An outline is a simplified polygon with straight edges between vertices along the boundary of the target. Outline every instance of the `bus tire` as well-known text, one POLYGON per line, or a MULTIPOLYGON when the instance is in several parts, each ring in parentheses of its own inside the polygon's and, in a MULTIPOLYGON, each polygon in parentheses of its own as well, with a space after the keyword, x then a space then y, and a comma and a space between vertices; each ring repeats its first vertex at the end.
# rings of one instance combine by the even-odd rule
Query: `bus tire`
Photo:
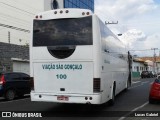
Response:
POLYGON ((115 85, 114 83, 112 93, 112 97, 109 101, 109 105, 112 106, 114 105, 115 101, 115 87, 116 89, 115 85))

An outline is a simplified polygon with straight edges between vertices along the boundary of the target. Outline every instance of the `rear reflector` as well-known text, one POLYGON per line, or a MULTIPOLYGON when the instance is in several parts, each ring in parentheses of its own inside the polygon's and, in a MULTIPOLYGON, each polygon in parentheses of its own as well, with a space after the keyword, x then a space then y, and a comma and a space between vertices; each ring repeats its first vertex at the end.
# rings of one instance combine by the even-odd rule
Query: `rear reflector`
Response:
POLYGON ((100 86, 101 82, 100 84, 100 78, 94 78, 93 81, 93 92, 100 92, 100 86))

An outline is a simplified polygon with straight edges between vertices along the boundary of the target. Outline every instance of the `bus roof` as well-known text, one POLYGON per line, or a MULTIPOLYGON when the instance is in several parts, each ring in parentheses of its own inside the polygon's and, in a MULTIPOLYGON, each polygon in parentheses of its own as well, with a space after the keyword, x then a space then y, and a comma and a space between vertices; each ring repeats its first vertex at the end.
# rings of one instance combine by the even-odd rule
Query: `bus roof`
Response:
POLYGON ((37 14, 34 19, 39 20, 47 20, 54 19, 69 18, 76 18, 89 16, 93 14, 91 10, 87 9, 80 9, 74 8, 71 8, 67 9, 59 9, 47 11, 37 14))

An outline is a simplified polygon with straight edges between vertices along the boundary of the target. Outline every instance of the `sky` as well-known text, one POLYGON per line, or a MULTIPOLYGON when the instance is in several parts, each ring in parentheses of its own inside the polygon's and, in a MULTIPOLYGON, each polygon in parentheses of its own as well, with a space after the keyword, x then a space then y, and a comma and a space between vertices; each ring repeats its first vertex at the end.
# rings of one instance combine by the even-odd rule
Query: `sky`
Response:
MULTIPOLYGON (((101 18, 103 22, 107 21, 108 22, 117 22, 118 20, 118 24, 110 25, 106 25, 116 34, 122 34, 122 36, 119 36, 120 39, 132 53, 133 54, 141 56, 149 56, 147 55, 153 56, 153 50, 150 49, 153 48, 160 48, 160 12, 159 14, 160 8, 160 0, 95 0, 95 13, 101 18), (132 51, 134 50, 141 50, 139 51, 132 51)), ((28 30, 31 28, 31 21, 34 15, 35 14, 42 11, 43 1, 44 0, 0 0, 0 23, 1 23, 14 26, 28 30)), ((10 42, 22 45, 20 44, 27 44, 29 39, 31 35, 28 33, 13 30, 2 27, 0 27, 0 41, 3 42, 9 42, 8 39, 8 31, 12 32, 11 33, 11 38, 10 42)), ((156 55, 159 55, 159 50, 156 50, 156 55)))
MULTIPOLYGON (((153 56, 154 51, 150 49, 155 48, 156 48, 160 49, 160 13, 159 15, 160 7, 160 0, 95 0, 95 13, 103 20, 101 21, 113 22, 111 21, 115 22, 118 21, 118 24, 110 25, 106 25, 116 34, 122 33, 122 36, 119 36, 119 37, 131 52, 133 55, 144 56, 153 56)), ((160 50, 156 50, 156 55, 158 56, 160 52, 158 51, 160 50)))

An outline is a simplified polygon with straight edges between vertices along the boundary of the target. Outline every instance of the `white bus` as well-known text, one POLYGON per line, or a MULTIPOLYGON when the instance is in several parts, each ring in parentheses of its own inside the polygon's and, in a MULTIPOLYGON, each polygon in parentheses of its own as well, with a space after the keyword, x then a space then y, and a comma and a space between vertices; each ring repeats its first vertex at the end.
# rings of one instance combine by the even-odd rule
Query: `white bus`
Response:
POLYGON ((36 15, 33 21, 33 30, 32 39, 30 45, 30 59, 31 77, 33 77, 34 84, 34 88, 31 92, 31 101, 41 101, 48 102, 67 103, 94 104, 102 104, 108 101, 113 104, 116 95, 123 90, 128 88, 130 82, 131 83, 129 67, 128 53, 125 48, 125 47, 120 41, 104 24, 98 17, 89 10, 83 9, 59 9, 40 13, 36 15))

